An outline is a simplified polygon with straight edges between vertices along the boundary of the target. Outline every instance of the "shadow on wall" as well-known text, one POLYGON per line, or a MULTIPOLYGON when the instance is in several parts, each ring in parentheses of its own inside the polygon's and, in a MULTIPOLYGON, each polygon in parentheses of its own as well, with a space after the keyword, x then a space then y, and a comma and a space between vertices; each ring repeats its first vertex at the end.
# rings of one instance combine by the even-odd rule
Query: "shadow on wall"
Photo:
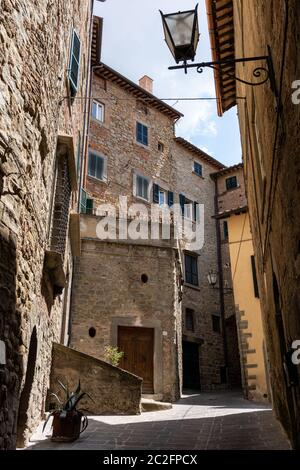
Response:
POLYGON ((16 311, 16 238, 11 234, 7 228, 0 224, 0 339, 2 345, 1 349, 2 351, 0 365, 0 449, 14 449, 16 443, 17 419, 19 400, 19 394, 20 380, 22 376, 21 364, 19 352, 20 342, 20 316, 16 311))

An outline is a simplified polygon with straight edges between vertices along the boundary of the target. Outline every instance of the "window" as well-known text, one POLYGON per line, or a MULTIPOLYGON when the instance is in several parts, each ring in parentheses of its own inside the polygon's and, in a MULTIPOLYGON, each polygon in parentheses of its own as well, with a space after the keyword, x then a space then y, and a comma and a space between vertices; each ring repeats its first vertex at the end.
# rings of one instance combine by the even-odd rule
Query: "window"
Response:
POLYGON ((193 205, 192 201, 186 198, 185 199, 184 216, 184 217, 188 219, 192 219, 193 217, 193 205))
POLYGON ((194 164, 194 171, 198 176, 202 176, 202 165, 199 163, 195 161, 194 164))
POLYGON ((92 108, 92 117, 98 121, 101 122, 105 121, 104 120, 104 105, 94 100, 93 99, 92 108))
POLYGON ((162 206, 166 204, 167 204, 167 192, 160 188, 159 191, 159 205, 162 206))
POLYGON ((217 333, 221 333, 221 319, 219 315, 212 315, 212 327, 213 331, 217 333))
POLYGON ((148 178, 144 177, 140 175, 136 175, 136 183, 135 194, 136 196, 148 201, 149 199, 149 182, 148 178))
POLYGON ((195 332, 194 331, 194 310, 192 309, 186 308, 185 319, 185 327, 187 331, 195 332))
POLYGON ((198 269, 197 256, 185 254, 185 277, 186 283, 196 286, 198 286, 198 269))
POLYGON ((90 151, 89 154, 88 175, 102 181, 105 180, 105 158, 95 153, 90 151))
POLYGON ((225 221, 223 223, 223 231, 224 239, 227 240, 228 240, 228 223, 229 222, 225 221))
POLYGON ((235 176, 233 176, 226 179, 226 190, 230 190, 238 187, 237 181, 237 177, 235 176))
POLYGON ((148 146, 148 127, 138 122, 136 124, 136 141, 146 146, 148 146))
POLYGON ((199 204, 188 199, 182 194, 179 195, 179 200, 181 208, 182 214, 186 219, 189 219, 195 221, 199 221, 200 216, 199 209, 199 204))
POLYGON ((70 86, 71 90, 71 94, 73 97, 76 93, 78 89, 79 77, 80 59, 81 45, 80 40, 75 30, 73 30, 72 39, 72 41, 70 53, 69 76, 70 86))
POLYGON ((159 187, 159 185, 155 184, 153 186, 153 202, 158 204, 161 205, 168 204, 169 207, 172 207, 174 203, 174 193, 171 191, 167 191, 159 187))
POLYGON ((164 152, 164 144, 160 142, 158 142, 158 151, 160 152, 164 152))

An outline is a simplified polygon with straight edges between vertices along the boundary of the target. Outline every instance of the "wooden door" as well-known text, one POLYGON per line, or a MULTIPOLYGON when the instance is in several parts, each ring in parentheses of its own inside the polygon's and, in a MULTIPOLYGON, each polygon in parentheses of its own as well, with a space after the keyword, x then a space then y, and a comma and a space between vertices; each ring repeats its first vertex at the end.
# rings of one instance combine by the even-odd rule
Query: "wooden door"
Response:
POLYGON ((119 350, 124 352, 124 355, 120 363, 120 367, 130 372, 143 378, 142 392, 148 394, 154 393, 153 382, 153 367, 154 345, 154 329, 150 328, 134 327, 130 327, 118 326, 118 346, 119 350))

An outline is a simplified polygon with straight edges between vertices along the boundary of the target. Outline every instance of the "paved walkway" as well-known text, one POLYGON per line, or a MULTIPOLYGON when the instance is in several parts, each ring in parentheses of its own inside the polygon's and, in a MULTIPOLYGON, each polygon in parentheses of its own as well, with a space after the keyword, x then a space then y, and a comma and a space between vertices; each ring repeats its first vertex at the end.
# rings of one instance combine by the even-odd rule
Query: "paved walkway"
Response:
POLYGON ((226 392, 228 393, 205 393, 184 395, 182 399, 175 404, 171 410, 144 413, 137 416, 90 416, 88 428, 76 442, 68 444, 50 442, 50 424, 45 431, 45 435, 41 434, 40 428, 32 438, 28 450, 43 449, 67 449, 74 450, 85 449, 104 450, 129 449, 133 450, 142 449, 182 450, 229 449, 254 449, 265 450, 290 449, 289 444, 279 424, 273 416, 271 409, 267 406, 244 400, 239 393, 226 392))

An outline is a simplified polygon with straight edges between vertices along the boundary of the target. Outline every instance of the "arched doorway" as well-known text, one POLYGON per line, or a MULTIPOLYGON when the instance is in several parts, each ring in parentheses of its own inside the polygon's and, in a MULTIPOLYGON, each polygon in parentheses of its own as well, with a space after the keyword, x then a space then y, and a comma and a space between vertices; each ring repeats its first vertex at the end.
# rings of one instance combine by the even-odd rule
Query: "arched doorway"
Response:
POLYGON ((31 336, 28 357, 26 375, 24 386, 20 398, 18 415, 17 432, 17 447, 24 447, 25 443, 25 433, 27 425, 27 415, 34 376, 36 363, 37 349, 37 336, 36 327, 34 327, 31 336))

